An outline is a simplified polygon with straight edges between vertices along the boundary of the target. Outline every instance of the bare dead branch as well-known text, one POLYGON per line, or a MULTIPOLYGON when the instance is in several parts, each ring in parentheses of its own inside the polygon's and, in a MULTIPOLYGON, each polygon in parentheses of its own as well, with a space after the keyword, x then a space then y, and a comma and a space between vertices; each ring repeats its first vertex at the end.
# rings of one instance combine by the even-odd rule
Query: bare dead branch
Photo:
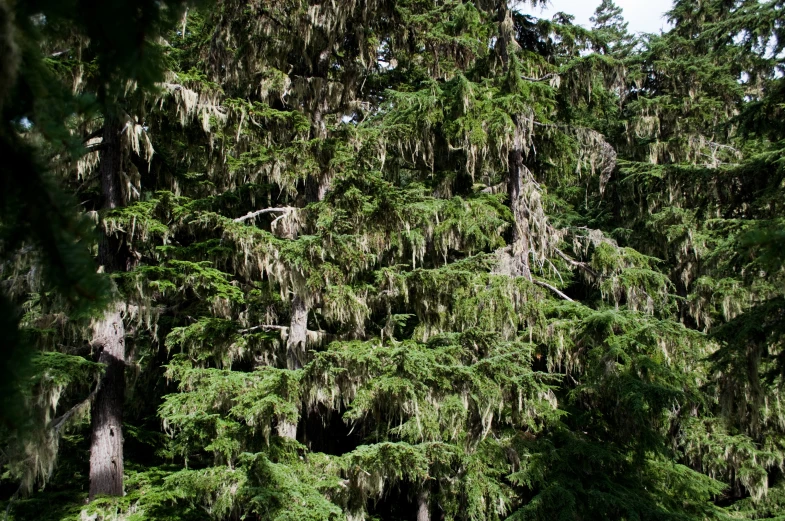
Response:
POLYGON ((593 269, 585 262, 577 261, 573 259, 567 255, 562 251, 558 249, 554 249, 556 253, 569 264, 583 270, 592 276, 598 279, 602 276, 593 269))
POLYGON ((281 212, 286 213, 295 209, 292 207, 276 207, 274 208, 269 208, 258 210, 254 212, 250 212, 244 216, 234 219, 234 222, 240 222, 257 217, 259 215, 270 213, 277 213, 281 212))
POLYGON ((532 279, 532 282, 536 285, 549 289, 560 297, 570 302, 574 302, 574 300, 553 286, 545 282, 536 279, 532 279))
POLYGON ((258 330, 276 330, 283 331, 289 329, 285 326, 275 325, 259 325, 244 329, 238 330, 238 333, 242 334, 252 332, 258 330))

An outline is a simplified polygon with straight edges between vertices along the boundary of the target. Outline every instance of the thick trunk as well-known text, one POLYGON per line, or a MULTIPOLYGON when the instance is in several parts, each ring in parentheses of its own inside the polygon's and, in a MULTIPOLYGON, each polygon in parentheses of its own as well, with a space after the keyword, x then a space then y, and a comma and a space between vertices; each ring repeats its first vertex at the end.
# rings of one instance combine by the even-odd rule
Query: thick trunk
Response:
POLYGON ((418 495, 417 501, 418 501, 417 521, 430 521, 431 517, 429 507, 429 494, 427 490, 423 488, 418 495))
MULTIPOLYGON (((123 492, 123 447, 122 420, 125 386, 125 332, 122 316, 117 307, 111 307, 93 327, 92 342, 94 349, 100 353, 99 362, 107 366, 101 379, 92 408, 92 430, 90 464, 90 485, 89 496, 91 500, 97 495, 121 496, 123 492)), ((121 127, 117 121, 106 118, 99 169, 105 210, 120 207, 123 201, 120 185, 120 171, 122 167, 121 127)), ((127 269, 127 256, 116 240, 104 235, 99 244, 99 262, 106 272, 127 269)))
MULTIPOLYGON (((308 308, 304 300, 298 296, 294 296, 292 300, 292 306, 291 319, 287 341, 287 369, 292 370, 302 369, 306 351, 308 308)), ((278 435, 292 439, 296 438, 297 427, 296 423, 281 421, 278 426, 278 435)))
MULTIPOLYGON (((508 192, 514 220, 511 249, 512 260, 509 275, 514 276, 522 276, 531 280, 531 274, 529 266, 529 257, 531 242, 531 236, 529 222, 529 212, 525 203, 523 191, 524 181, 523 177, 527 172, 524 162, 524 142, 517 115, 512 117, 515 127, 512 146, 508 154, 509 173, 508 180, 508 192)), ((499 31, 499 36, 497 44, 497 51, 502 61, 502 65, 505 72, 509 71, 510 53, 516 46, 514 39, 513 25, 509 8, 503 2, 498 13, 499 31)))
POLYGON ((106 495, 119 496, 123 494, 123 450, 122 419, 125 383, 124 376, 125 358, 125 334, 122 317, 117 309, 107 311, 102 319, 93 325, 93 345, 100 353, 99 362, 106 366, 92 409, 92 433, 90 463, 90 485, 89 496, 91 500, 97 495, 106 495))
POLYGON ((511 207, 514 218, 514 224, 512 232, 512 276, 524 276, 531 281, 531 274, 529 266, 529 257, 531 236, 529 222, 529 213, 523 197, 523 178, 526 168, 523 162, 522 144, 520 138, 516 136, 514 140, 514 148, 509 153, 509 169, 508 192, 510 197, 511 207))

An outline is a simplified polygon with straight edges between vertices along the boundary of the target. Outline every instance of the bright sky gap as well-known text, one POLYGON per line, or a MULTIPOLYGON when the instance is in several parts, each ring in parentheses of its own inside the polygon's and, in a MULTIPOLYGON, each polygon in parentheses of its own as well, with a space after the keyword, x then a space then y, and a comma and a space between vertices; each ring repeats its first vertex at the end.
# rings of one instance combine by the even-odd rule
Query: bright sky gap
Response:
MULTIPOLYGON (((622 8, 625 19, 629 24, 629 31, 635 33, 658 33, 662 30, 667 30, 669 25, 663 14, 672 8, 672 0, 616 0, 615 3, 622 8)), ((543 18, 550 18, 556 13, 561 11, 575 16, 575 23, 587 27, 591 26, 590 18, 601 0, 552 0, 547 8, 535 8, 527 5, 520 7, 521 11, 543 18)))

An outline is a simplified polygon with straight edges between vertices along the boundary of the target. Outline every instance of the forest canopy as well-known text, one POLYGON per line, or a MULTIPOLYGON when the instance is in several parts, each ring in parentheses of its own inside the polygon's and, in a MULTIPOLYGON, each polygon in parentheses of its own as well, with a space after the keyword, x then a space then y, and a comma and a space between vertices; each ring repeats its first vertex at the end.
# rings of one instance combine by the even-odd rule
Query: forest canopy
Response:
POLYGON ((520 521, 525 520, 785 520, 785 77, 785 0, 675 0, 661 34, 633 34, 614 0, 601 0, 587 28, 565 12, 541 19, 504 0, 115 0, 0 0, 0 463, 0 504, 6 520, 520 521))

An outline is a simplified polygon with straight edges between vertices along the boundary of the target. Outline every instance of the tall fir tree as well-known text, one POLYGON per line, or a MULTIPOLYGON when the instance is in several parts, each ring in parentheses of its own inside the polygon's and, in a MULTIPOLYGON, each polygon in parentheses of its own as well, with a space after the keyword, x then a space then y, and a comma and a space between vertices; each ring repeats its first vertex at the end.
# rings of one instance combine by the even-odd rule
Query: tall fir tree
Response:
MULTIPOLYGON (((52 425, 46 437, 61 444, 56 468, 51 444, 44 468, 28 466, 30 451, 6 451, 2 489, 11 491, 22 478, 30 495, 7 506, 14 520, 40 516, 45 501, 51 518, 350 520, 653 519, 775 518, 782 500, 782 438, 778 396, 782 376, 781 133, 781 2, 678 1, 671 12, 672 32, 632 37, 614 2, 601 2, 590 31, 561 16, 550 22, 521 14, 503 1, 422 0, 222 2, 175 18, 172 10, 138 22, 148 35, 171 28, 150 50, 164 58, 145 65, 147 83, 129 84, 122 68, 114 91, 101 94, 104 83, 79 83, 101 101, 98 118, 76 119, 89 153, 61 168, 88 211, 98 211, 102 238, 94 251, 117 285, 115 304, 94 326, 44 327, 70 311, 67 303, 38 298, 19 271, 3 275, 14 299, 30 311, 22 325, 39 335, 42 353, 30 384, 30 408, 52 425), (93 427, 113 422, 126 438, 124 467, 104 490, 88 487, 90 425, 80 419, 79 380, 98 380, 92 417, 93 427), (87 360, 90 342, 115 346, 116 371, 105 348, 98 365, 87 360), (123 474, 125 496, 94 498, 95 492, 116 494, 123 474)), ((81 46, 84 56, 45 62, 64 79, 89 74, 100 61, 100 39, 81 46)))

